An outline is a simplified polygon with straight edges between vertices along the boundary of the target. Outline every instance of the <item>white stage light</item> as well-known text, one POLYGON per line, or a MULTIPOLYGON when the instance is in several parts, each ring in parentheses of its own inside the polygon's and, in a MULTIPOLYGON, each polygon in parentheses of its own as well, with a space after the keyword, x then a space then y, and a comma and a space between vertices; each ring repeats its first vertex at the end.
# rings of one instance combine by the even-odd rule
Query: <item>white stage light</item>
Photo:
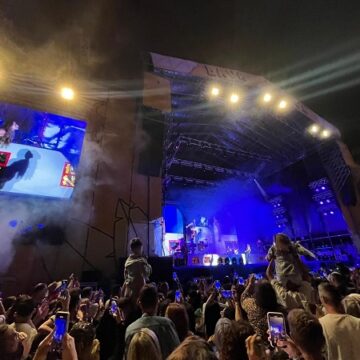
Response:
POLYGON ((235 104, 239 102, 240 98, 238 94, 234 93, 231 94, 229 99, 232 104, 235 104))
POLYGON ((278 104, 278 108, 281 110, 285 110, 287 108, 288 104, 286 100, 280 100, 280 102, 278 104))
POLYGON ((265 95, 264 93, 263 100, 266 104, 267 103, 271 102, 272 98, 272 95, 270 93, 266 93, 265 95))
POLYGON ((331 134, 330 130, 326 129, 324 129, 321 133, 321 135, 320 133, 321 138, 325 139, 330 137, 331 135, 331 134))
POLYGON ((220 94, 220 90, 219 87, 215 86, 211 88, 211 95, 215 97, 219 95, 220 94))
POLYGON ((75 93, 73 89, 69 87, 62 87, 60 93, 61 97, 66 100, 68 100, 70 101, 74 99, 75 95, 75 93))
POLYGON ((315 124, 314 123, 311 127, 310 125, 309 132, 314 135, 319 133, 320 129, 319 125, 315 124))

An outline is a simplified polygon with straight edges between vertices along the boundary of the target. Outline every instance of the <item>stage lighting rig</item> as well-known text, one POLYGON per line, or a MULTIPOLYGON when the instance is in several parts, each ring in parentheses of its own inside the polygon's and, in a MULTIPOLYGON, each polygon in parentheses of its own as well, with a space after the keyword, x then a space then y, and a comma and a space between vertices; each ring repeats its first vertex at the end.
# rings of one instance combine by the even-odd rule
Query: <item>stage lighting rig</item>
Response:
POLYGON ((272 94, 268 93, 265 93, 263 97, 263 102, 265 103, 269 103, 271 102, 273 98, 272 94))
POLYGON ((230 98, 229 96, 229 100, 231 104, 235 104, 239 102, 240 98, 240 96, 236 93, 231 93, 230 98))
POLYGON ((74 100, 75 96, 75 91, 70 87, 62 87, 60 91, 60 93, 61 97, 65 100, 70 101, 74 100))
POLYGON ((310 134, 315 135, 319 133, 320 131, 320 126, 316 124, 313 124, 308 130, 310 134))
POLYGON ((278 104, 278 108, 279 110, 283 110, 287 109, 288 105, 288 102, 286 100, 282 99, 283 100, 280 100, 278 104))

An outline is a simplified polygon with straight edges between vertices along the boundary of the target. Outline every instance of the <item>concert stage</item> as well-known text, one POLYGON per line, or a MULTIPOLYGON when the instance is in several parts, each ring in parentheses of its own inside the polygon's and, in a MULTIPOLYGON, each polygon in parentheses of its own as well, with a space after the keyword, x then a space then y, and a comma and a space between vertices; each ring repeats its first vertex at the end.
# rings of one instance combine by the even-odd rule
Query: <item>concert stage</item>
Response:
POLYGON ((279 232, 286 233, 292 240, 297 241, 310 250, 324 263, 344 262, 351 263, 358 257, 359 239, 353 217, 358 211, 358 192, 350 166, 353 162, 338 129, 279 88, 262 77, 241 72, 151 53, 149 57, 150 77, 145 79, 154 86, 154 78, 163 86, 168 85, 167 111, 161 108, 164 104, 157 100, 143 105, 142 120, 155 120, 163 124, 162 171, 164 204, 161 218, 157 220, 161 229, 154 237, 154 246, 149 246, 148 255, 173 256, 180 272, 185 276, 189 273, 226 272, 228 264, 236 263, 244 272, 257 266, 264 267, 266 254, 273 241, 273 235, 279 232))

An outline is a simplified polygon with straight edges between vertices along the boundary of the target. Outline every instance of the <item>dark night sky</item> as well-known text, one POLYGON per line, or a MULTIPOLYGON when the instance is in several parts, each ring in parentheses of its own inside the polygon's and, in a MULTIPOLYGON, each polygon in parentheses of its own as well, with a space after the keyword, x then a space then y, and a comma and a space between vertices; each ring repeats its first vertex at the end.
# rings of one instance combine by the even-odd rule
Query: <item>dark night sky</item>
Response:
MULTIPOLYGON (((0 0, 1 8, 6 17, 12 24, 12 35, 22 48, 35 48, 53 40, 61 47, 69 40, 68 29, 75 25, 82 27, 91 40, 92 54, 100 59, 92 69, 94 76, 112 78, 130 76, 140 64, 139 52, 147 50, 236 69, 266 76, 271 80, 280 81, 313 68, 325 65, 360 51, 360 1, 340 0, 273 0, 269 1, 251 0, 246 1, 236 0, 90 0, 59 1, 38 0, 0 0), (288 72, 283 69, 308 59, 316 59, 303 67, 288 72)), ((305 103, 322 116, 339 127, 345 140, 360 160, 360 85, 309 100, 305 103)), ((321 84, 321 89, 353 79, 360 78, 360 71, 356 70, 335 81, 321 84)), ((293 94, 298 98, 320 88, 309 88, 293 94)))

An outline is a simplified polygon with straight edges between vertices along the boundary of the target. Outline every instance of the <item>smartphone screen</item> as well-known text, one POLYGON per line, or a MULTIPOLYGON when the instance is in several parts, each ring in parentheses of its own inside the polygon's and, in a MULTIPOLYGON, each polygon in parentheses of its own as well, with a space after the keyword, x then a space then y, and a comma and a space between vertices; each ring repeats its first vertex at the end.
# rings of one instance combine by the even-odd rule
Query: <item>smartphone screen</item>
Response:
POLYGON ((117 307, 117 302, 114 300, 111 301, 110 312, 113 316, 114 315, 117 313, 118 305, 117 307))
POLYGON ((270 340, 273 346, 275 346, 277 341, 278 340, 282 340, 286 339, 286 334, 285 319, 283 314, 281 313, 270 312, 268 313, 267 314, 268 324, 270 335, 270 340))
POLYGON ((181 294, 180 290, 176 290, 175 295, 175 302, 180 303, 181 299, 181 294))
POLYGON ((60 291, 61 295, 67 288, 68 282, 67 280, 62 280, 62 283, 60 287, 60 291))
POLYGON ((244 281, 243 277, 239 277, 238 280, 238 284, 240 285, 244 285, 245 281, 244 281))
POLYGON ((214 283, 214 287, 219 291, 221 287, 221 284, 219 280, 216 280, 214 283))
POLYGON ((221 296, 225 299, 230 299, 232 297, 232 293, 231 290, 222 290, 221 292, 221 296))
POLYGON ((56 316, 55 317, 55 331, 53 337, 54 341, 58 343, 60 343, 62 340, 68 329, 68 325, 69 313, 67 312, 57 312, 56 316))

